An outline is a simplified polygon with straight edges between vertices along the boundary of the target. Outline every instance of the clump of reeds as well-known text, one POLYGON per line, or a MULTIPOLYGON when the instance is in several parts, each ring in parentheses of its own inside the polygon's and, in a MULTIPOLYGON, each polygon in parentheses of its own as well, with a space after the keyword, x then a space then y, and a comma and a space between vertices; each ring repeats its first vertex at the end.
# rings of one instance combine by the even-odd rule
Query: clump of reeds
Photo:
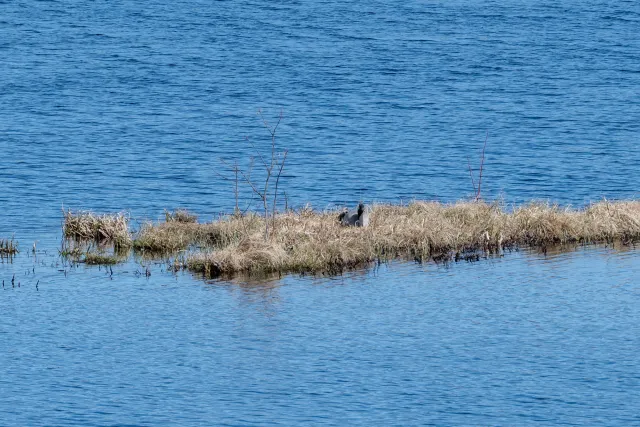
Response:
MULTIPOLYGON (((610 202, 606 200, 578 210, 545 203, 531 203, 510 209, 499 203, 492 204, 479 201, 449 204, 417 201, 405 206, 385 204, 372 206, 369 227, 344 227, 339 222, 337 212, 316 212, 307 208, 297 212, 291 211, 268 217, 270 232, 265 236, 265 217, 255 214, 226 216, 209 223, 177 220, 173 212, 164 223, 143 224, 132 243, 124 215, 99 217, 93 214, 71 214, 65 215, 65 235, 69 236, 127 242, 123 246, 131 245, 148 255, 173 253, 180 250, 189 250, 181 257, 180 266, 213 276, 243 273, 297 272, 302 273, 335 273, 366 265, 371 262, 401 257, 420 261, 433 260, 466 259, 478 252, 498 252, 506 248, 525 246, 545 248, 556 244, 612 242, 630 243, 640 240, 640 202, 610 202)), ((76 251, 83 256, 79 262, 96 263, 111 263, 104 259, 76 251)))
POLYGON ((219 248, 228 246, 238 241, 245 235, 254 233, 264 226, 262 218, 256 215, 251 214, 242 216, 230 216, 214 222, 201 224, 193 222, 170 221, 157 224, 149 223, 143 224, 133 243, 135 249, 161 253, 185 249, 193 245, 197 246, 219 248))
POLYGON ((129 222, 129 216, 125 213, 108 214, 100 215, 90 212, 79 211, 75 212, 70 211, 63 211, 64 217, 63 233, 65 237, 78 240, 91 240, 99 242, 107 242, 112 243, 117 248, 126 248, 132 246, 132 239, 128 224, 129 222))
POLYGON ((194 214, 185 209, 178 209, 174 211, 169 211, 165 210, 165 218, 166 222, 194 223, 196 223, 198 219, 197 215, 194 214))
POLYGON ((385 260, 402 256, 423 260, 457 249, 462 251, 487 246, 486 231, 496 234, 491 223, 497 220, 498 214, 494 206, 479 203, 449 206, 433 203, 415 203, 407 207, 388 205, 378 205, 372 210, 369 228, 345 227, 338 224, 336 212, 320 213, 305 211, 296 213, 290 212, 278 215, 273 222, 270 239, 265 241, 260 233, 261 227, 257 227, 257 232, 246 234, 235 243, 223 248, 191 254, 186 260, 186 268, 211 275, 225 275, 241 272, 257 273, 282 272, 315 273, 322 272, 335 273, 365 265, 375 260, 385 260))
MULTIPOLYGON (((197 225, 180 241, 183 247, 198 240, 197 236, 208 228, 223 229, 234 238, 217 241, 217 245, 209 247, 204 242, 204 249, 188 255, 184 264, 186 268, 213 276, 240 273, 295 272, 302 273, 337 272, 365 265, 373 261, 402 257, 424 261, 431 259, 464 259, 465 255, 475 251, 498 252, 503 249, 518 246, 544 247, 557 244, 578 243, 582 244, 617 241, 628 243, 640 240, 640 202, 613 202, 603 201, 581 210, 576 210, 543 203, 532 203, 509 210, 497 203, 467 202, 444 204, 433 202, 414 202, 407 206, 385 205, 373 206, 369 228, 344 227, 337 223, 337 213, 289 212, 278 215, 273 219, 271 235, 268 240, 263 239, 263 217, 255 217, 256 224, 243 230, 240 222, 230 217, 211 224, 197 225)), ((163 226, 152 232, 150 228, 147 233, 159 233, 163 226)))
POLYGON ((13 237, 10 239, 0 239, 0 255, 5 256, 11 256, 16 254, 19 252, 17 244, 13 237))

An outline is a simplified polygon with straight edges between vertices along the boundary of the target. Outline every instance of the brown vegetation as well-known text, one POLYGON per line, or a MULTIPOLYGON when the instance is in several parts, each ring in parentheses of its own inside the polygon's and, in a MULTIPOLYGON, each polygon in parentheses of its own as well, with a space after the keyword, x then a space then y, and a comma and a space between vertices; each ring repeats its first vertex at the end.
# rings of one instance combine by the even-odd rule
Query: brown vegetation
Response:
POLYGON ((18 253, 17 242, 12 238, 10 239, 0 239, 0 256, 10 256, 14 255, 18 253))
POLYGON ((197 215, 194 214, 185 209, 178 209, 172 212, 165 210, 165 218, 166 222, 171 222, 192 223, 196 223, 198 218, 197 215))
POLYGON ((254 233, 264 227, 264 219, 257 215, 252 214, 244 216, 232 216, 216 222, 202 224, 198 223, 173 221, 157 224, 147 223, 142 226, 133 243, 135 249, 145 251, 162 253, 185 249, 191 246, 197 246, 215 248, 225 247, 239 240, 243 236, 254 233))
POLYGON ((185 268, 212 276, 240 273, 296 272, 300 273, 337 272, 365 265, 371 262, 401 257, 419 260, 460 258, 473 251, 498 252, 503 249, 518 246, 544 247, 555 244, 608 242, 618 240, 627 243, 640 239, 640 202, 613 202, 603 201, 592 205, 583 210, 574 210, 544 203, 531 203, 508 211, 503 205, 478 202, 462 202, 450 205, 433 202, 414 202, 407 206, 377 205, 372 208, 370 226, 361 228, 340 226, 335 212, 321 213, 308 210, 279 214, 273 219, 269 240, 263 240, 264 218, 254 215, 245 217, 231 216, 209 224, 166 223, 142 227, 134 247, 160 251, 184 249, 195 245, 198 249, 189 253, 184 263, 185 268))
POLYGON ((107 242, 112 243, 117 248, 126 248, 131 246, 132 242, 131 234, 128 227, 129 219, 128 215, 124 213, 98 215, 91 212, 78 211, 80 212, 63 211, 64 218, 63 233, 66 238, 81 240, 93 240, 99 242, 107 242))
MULTIPOLYGON (((65 215, 65 235, 108 238, 115 242, 127 242, 146 256, 187 251, 180 258, 179 265, 192 271, 214 276, 228 276, 240 273, 256 274, 296 272, 301 273, 338 273, 344 270, 364 266, 371 262, 400 258, 414 259, 418 261, 460 259, 482 252, 497 253, 507 248, 526 246, 542 248, 560 244, 582 244, 619 241, 626 244, 640 240, 640 202, 610 202, 606 200, 578 210, 542 203, 532 203, 510 209, 499 203, 465 202, 450 204, 417 201, 405 206, 380 204, 372 207, 369 227, 345 227, 338 222, 338 212, 315 212, 309 209, 290 211, 269 217, 269 239, 264 239, 265 217, 255 214, 227 216, 210 223, 175 220, 175 214, 167 215, 168 222, 143 225, 133 241, 126 227, 126 219, 122 214, 98 217, 92 214, 65 215)), ((94 263, 94 258, 83 253, 85 263, 94 263)), ((106 264, 108 260, 96 257, 95 263, 106 264)))
MULTIPOLYGON (((264 117, 261 110, 257 110, 265 128, 269 132, 271 141, 269 156, 264 156, 248 137, 246 139, 255 152, 255 157, 251 157, 250 168, 246 171, 238 167, 237 160, 232 164, 223 159, 219 159, 226 170, 235 174, 233 179, 217 172, 213 172, 223 179, 234 183, 235 205, 234 216, 242 216, 243 212, 239 209, 239 182, 246 184, 262 203, 265 221, 262 222, 264 230, 264 240, 269 241, 270 227, 275 226, 277 208, 278 188, 289 150, 279 151, 276 144, 276 136, 277 130, 283 118, 282 110, 275 125, 271 126, 264 117), (264 170, 261 182, 252 178, 253 163, 256 158, 264 170)), ((285 211, 289 210, 285 192, 282 192, 285 197, 285 211)))

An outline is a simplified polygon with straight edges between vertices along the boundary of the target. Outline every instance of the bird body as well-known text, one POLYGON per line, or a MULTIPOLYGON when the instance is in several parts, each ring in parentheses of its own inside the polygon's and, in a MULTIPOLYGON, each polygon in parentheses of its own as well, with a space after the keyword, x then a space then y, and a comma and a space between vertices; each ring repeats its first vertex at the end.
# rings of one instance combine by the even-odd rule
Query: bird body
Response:
POLYGON ((365 227, 369 225, 369 221, 370 207, 361 203, 360 203, 356 209, 350 210, 346 210, 341 213, 338 218, 339 222, 344 226, 348 226, 365 227))

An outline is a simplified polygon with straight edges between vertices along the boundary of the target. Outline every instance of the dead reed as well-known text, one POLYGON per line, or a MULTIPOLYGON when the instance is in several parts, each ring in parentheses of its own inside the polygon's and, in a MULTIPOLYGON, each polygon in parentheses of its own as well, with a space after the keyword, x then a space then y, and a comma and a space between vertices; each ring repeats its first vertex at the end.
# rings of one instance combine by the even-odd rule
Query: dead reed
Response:
POLYGON ((157 224, 147 223, 142 226, 133 243, 135 249, 144 251, 161 253, 185 249, 191 246, 196 246, 214 248, 220 248, 228 246, 239 240, 243 236, 254 233, 264 226, 264 219, 257 215, 251 214, 244 216, 232 216, 219 221, 204 224, 189 222, 171 221, 157 224))
POLYGON ((63 229, 63 233, 66 238, 78 240, 91 240, 99 242, 107 242, 112 243, 117 248, 129 248, 132 244, 132 240, 128 225, 129 221, 129 216, 125 213, 99 215, 91 212, 80 211, 74 212, 70 211, 63 211, 64 220, 63 229))
MULTIPOLYGON (((419 261, 459 259, 483 252, 498 253, 507 248, 527 246, 542 248, 562 244, 585 244, 616 241, 627 244, 640 240, 640 202, 632 201, 612 202, 604 200, 581 209, 566 208, 547 203, 535 202, 516 207, 507 207, 500 203, 487 203, 480 200, 450 204, 417 201, 405 206, 382 204, 372 206, 369 227, 346 227, 339 225, 337 212, 318 212, 307 209, 268 216, 270 235, 265 239, 265 217, 257 214, 231 215, 209 223, 194 223, 193 215, 173 212, 166 215, 166 222, 144 224, 132 240, 128 227, 128 218, 123 214, 98 216, 90 213, 65 213, 65 236, 112 242, 117 249, 131 246, 146 257, 186 251, 175 260, 176 266, 211 276, 231 276, 236 274, 299 273, 324 273, 333 274, 367 265, 372 262, 401 258, 415 259, 419 261)), ((117 255, 106 259, 102 253, 95 254, 82 250, 79 262, 109 264, 121 260, 117 255)), ((1 240, 2 253, 15 245, 1 240)))
POLYGON ((18 253, 18 249, 17 244, 13 237, 10 239, 0 239, 0 255, 3 256, 12 256, 18 253))
POLYGON ((629 243, 640 240, 640 202, 616 202, 602 201, 581 210, 575 210, 545 203, 533 203, 509 209, 497 203, 471 202, 444 204, 433 202, 414 202, 407 206, 377 205, 372 209, 370 227, 362 228, 339 226, 336 213, 288 212, 272 218, 273 224, 270 238, 266 242, 262 235, 261 217, 252 217, 252 226, 243 229, 239 218, 228 218, 209 224, 191 224, 188 232, 168 231, 168 225, 153 226, 145 231, 149 234, 166 233, 163 238, 172 242, 170 235, 180 235, 180 247, 198 243, 200 250, 189 253, 184 263, 185 268, 211 276, 278 272, 318 273, 322 272, 335 273, 365 265, 371 262, 396 258, 408 258, 422 261, 454 259, 476 251, 498 252, 504 249, 519 246, 544 247, 558 244, 577 243, 582 244, 618 241, 629 243), (216 230, 214 239, 201 239, 208 231, 216 230))
POLYGON ((166 222, 171 222, 192 223, 196 223, 198 218, 197 215, 194 214, 185 209, 178 209, 174 211, 169 211, 165 210, 165 218, 166 222))

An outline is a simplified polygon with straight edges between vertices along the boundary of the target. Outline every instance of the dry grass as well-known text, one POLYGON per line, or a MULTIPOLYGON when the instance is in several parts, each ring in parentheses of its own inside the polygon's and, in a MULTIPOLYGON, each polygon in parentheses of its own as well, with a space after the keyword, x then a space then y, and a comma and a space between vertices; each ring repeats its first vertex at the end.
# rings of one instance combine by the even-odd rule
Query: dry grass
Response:
MULTIPOLYGON (((89 213, 65 213, 65 236, 113 242, 117 249, 132 246, 146 257, 186 250, 177 263, 184 268, 212 276, 231 276, 235 274, 258 274, 295 272, 300 273, 335 273, 394 258, 407 258, 421 261, 458 259, 484 251, 496 253, 506 248, 529 246, 543 248, 554 245, 572 243, 582 244, 618 241, 626 244, 640 240, 640 202, 610 202, 606 200, 578 210, 542 203, 532 203, 510 209, 498 203, 466 202, 451 204, 418 201, 405 206, 373 205, 369 227, 346 227, 339 225, 337 212, 314 212, 309 209, 278 214, 270 225, 269 240, 264 239, 264 218, 258 215, 230 216, 205 224, 196 223, 190 214, 167 213, 167 222, 143 225, 133 241, 128 230, 128 218, 123 214, 99 216, 89 213)), ((83 262, 105 264, 115 261, 86 255, 83 250, 83 262)))
POLYGON ((99 242, 106 242, 113 243, 116 248, 126 248, 132 246, 132 240, 128 225, 129 221, 129 216, 124 213, 98 215, 91 212, 78 211, 80 212, 63 211, 64 218, 63 233, 66 238, 81 240, 91 240, 99 242))
POLYGON ((3 256, 11 256, 16 254, 19 252, 17 246, 17 242, 12 238, 10 239, 0 239, 0 255, 3 256))
POLYGON ((194 214, 185 209, 178 209, 172 212, 165 210, 165 218, 166 222, 171 222, 192 223, 196 223, 198 218, 197 215, 194 214))
POLYGON ((247 234, 253 234, 260 231, 264 225, 262 218, 256 215, 249 215, 242 217, 235 216, 211 223, 201 224, 191 222, 171 221, 159 224, 147 223, 142 226, 133 243, 135 249, 140 250, 161 253, 185 249, 193 245, 217 248, 229 246, 247 234))
MULTIPOLYGON (((457 258, 473 251, 498 252, 505 248, 517 246, 544 247, 557 244, 610 242, 617 240, 627 243, 640 239, 640 202, 613 202, 603 201, 579 211, 542 203, 532 203, 509 210, 498 204, 463 202, 449 205, 433 202, 415 202, 407 206, 379 205, 373 207, 370 226, 365 228, 343 227, 338 224, 337 213, 317 213, 313 212, 289 213, 277 215, 270 240, 264 241, 262 218, 252 217, 250 228, 242 229, 238 218, 229 218, 210 224, 191 224, 188 232, 181 233, 172 228, 172 235, 181 235, 180 248, 195 243, 205 246, 204 250, 192 253, 185 259, 186 268, 212 276, 242 273, 295 272, 302 273, 337 272, 365 265, 373 261, 402 257, 420 260, 457 258), (216 230, 216 238, 208 240, 201 237, 208 230, 216 230)), ((165 232, 169 241, 166 224, 147 229, 148 234, 165 232)))

